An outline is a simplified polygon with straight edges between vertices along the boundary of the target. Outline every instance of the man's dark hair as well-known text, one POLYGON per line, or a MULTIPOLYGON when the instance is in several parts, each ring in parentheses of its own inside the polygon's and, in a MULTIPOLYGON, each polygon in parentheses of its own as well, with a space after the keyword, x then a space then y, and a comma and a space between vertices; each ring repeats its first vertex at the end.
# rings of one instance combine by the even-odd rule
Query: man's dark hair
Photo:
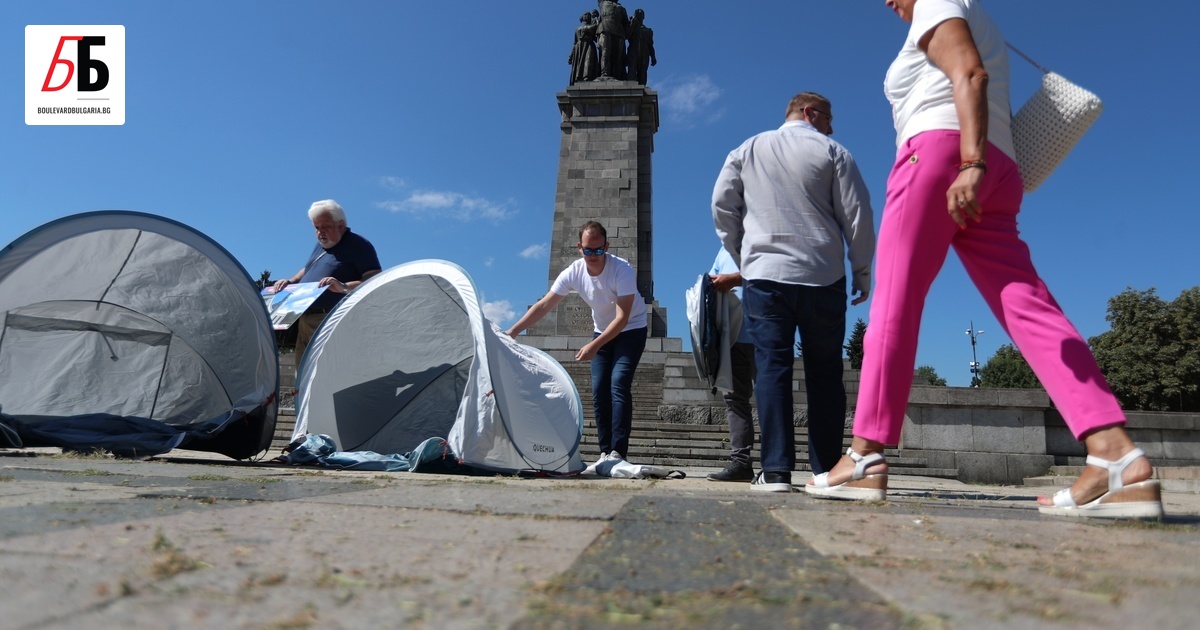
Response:
POLYGON ((606 230, 602 224, 593 220, 585 223, 579 230, 579 241, 582 242, 583 235, 587 232, 592 232, 600 234, 605 240, 607 243, 607 234, 606 230))

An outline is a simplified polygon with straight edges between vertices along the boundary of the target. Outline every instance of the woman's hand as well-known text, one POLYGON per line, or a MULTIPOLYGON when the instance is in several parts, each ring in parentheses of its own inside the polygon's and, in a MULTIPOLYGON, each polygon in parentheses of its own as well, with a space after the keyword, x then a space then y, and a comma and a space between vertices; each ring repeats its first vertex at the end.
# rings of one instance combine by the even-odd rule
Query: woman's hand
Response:
POLYGON ((968 218, 978 224, 982 219, 982 208, 978 198, 979 187, 986 170, 981 168, 968 168, 961 171, 948 190, 947 195, 949 214, 960 229, 966 229, 968 218))

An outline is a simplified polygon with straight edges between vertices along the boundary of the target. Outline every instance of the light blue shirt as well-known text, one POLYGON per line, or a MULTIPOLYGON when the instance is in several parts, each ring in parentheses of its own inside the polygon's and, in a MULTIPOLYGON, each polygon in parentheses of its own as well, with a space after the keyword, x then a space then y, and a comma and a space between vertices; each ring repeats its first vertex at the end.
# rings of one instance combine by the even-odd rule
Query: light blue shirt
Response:
MULTIPOLYGON (((740 272, 732 257, 724 247, 719 249, 710 272, 710 275, 726 274, 740 272)), ((743 306, 743 322, 736 343, 752 343, 749 333, 748 321, 744 318, 746 312, 743 306)), ((737 297, 739 301, 742 299, 742 286, 738 285, 730 291, 737 297)))

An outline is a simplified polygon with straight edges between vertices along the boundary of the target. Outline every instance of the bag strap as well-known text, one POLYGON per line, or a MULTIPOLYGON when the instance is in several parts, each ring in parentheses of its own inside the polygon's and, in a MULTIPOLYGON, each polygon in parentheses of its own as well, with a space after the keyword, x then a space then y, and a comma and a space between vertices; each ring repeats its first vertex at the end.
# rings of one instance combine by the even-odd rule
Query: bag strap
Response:
POLYGON ((1042 66, 1014 46, 1010 43, 1006 41, 1006 46, 1022 58, 1039 70, 1044 74, 1049 74, 1050 72, 1048 69, 1042 66))

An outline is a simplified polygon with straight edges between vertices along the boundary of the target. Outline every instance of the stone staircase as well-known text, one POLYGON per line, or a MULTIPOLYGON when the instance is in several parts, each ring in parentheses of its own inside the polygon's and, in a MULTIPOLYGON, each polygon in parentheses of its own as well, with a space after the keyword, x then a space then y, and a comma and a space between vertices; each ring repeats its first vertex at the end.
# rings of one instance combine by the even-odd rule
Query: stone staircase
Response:
MULTIPOLYGON (((630 453, 626 454, 627 461, 637 464, 649 464, 666 467, 711 468, 723 468, 728 461, 729 449, 727 425, 692 425, 664 422, 638 423, 635 419, 630 440, 630 453)), ((924 459, 904 456, 900 450, 889 449, 885 453, 892 474, 955 478, 958 472, 953 469, 940 469, 929 467, 924 459)), ((590 418, 585 421, 583 440, 579 450, 586 463, 598 458, 597 437, 593 422, 590 418)), ((808 455, 807 429, 799 426, 796 430, 796 471, 811 471, 808 455)), ((757 443, 751 454, 756 470, 760 454, 757 443)), ((843 446, 849 446, 851 437, 848 433, 844 439, 843 446)))
MULTIPOLYGON (((634 407, 633 426, 627 460, 637 464, 649 464, 666 467, 723 468, 728 461, 729 449, 727 425, 723 421, 723 409, 719 415, 706 409, 700 416, 717 417, 722 421, 709 424, 697 424, 665 421, 661 416, 664 385, 668 380, 664 375, 664 363, 647 362, 638 366, 633 387, 634 407)), ((598 458, 597 436, 593 419, 589 364, 563 360, 563 365, 575 382, 582 401, 585 419, 580 454, 586 463, 598 458)), ((958 470, 931 467, 924 458, 905 456, 902 450, 890 449, 885 452, 892 474, 955 478, 958 470)), ((270 451, 272 457, 290 442, 295 422, 295 410, 289 406, 281 406, 270 451)), ((295 368, 291 355, 282 355, 280 360, 281 402, 285 405, 292 404, 291 393, 295 382, 295 368)), ((809 471, 807 428, 796 427, 797 471, 809 471)), ((759 452, 756 444, 751 456, 757 468, 759 452)), ((672 417, 687 417, 674 407, 672 417)), ((844 439, 844 446, 849 446, 850 436, 848 432, 844 439)), ((701 406, 711 407, 710 402, 701 406)))
POLYGON ((281 452, 284 446, 290 443, 295 423, 295 412, 294 408, 280 408, 276 423, 273 439, 268 453, 273 457, 281 452))
MULTIPOLYGON (((662 422, 658 410, 663 398, 664 366, 660 364, 644 364, 637 367, 632 388, 633 404, 633 424, 635 428, 646 424, 662 422)), ((575 383, 581 400, 585 418, 585 426, 591 424, 593 404, 591 389, 591 375, 589 363, 570 363, 562 364, 575 383)), ((594 425, 593 430, 593 443, 595 442, 594 425)))
MULTIPOLYGON (((728 461, 729 449, 727 426, 723 425, 690 425, 653 420, 647 421, 635 418, 630 443, 630 453, 625 456, 631 463, 673 467, 702 468, 723 468, 728 461)), ((889 449, 886 454, 892 474, 955 478, 957 470, 931 468, 923 458, 906 457, 901 450, 889 449)), ((279 413, 270 453, 274 457, 290 441, 295 421, 295 409, 283 408, 279 413)), ((586 420, 579 452, 586 464, 595 461, 599 456, 596 431, 589 411, 585 416, 586 420)), ((796 452, 797 471, 810 471, 807 448, 807 430, 801 426, 796 432, 796 452)), ((757 446, 752 450, 752 457, 757 465, 759 453, 757 446)), ((850 437, 847 433, 843 446, 849 446, 850 437)))
MULTIPOLYGON (((1170 466, 1156 465, 1153 479, 1159 479, 1164 490, 1174 492, 1200 493, 1200 466, 1170 466)), ((1079 465, 1057 465, 1050 468, 1047 474, 1034 477, 1028 477, 1024 479, 1024 485, 1034 487, 1064 487, 1072 485, 1085 466, 1079 465)))

